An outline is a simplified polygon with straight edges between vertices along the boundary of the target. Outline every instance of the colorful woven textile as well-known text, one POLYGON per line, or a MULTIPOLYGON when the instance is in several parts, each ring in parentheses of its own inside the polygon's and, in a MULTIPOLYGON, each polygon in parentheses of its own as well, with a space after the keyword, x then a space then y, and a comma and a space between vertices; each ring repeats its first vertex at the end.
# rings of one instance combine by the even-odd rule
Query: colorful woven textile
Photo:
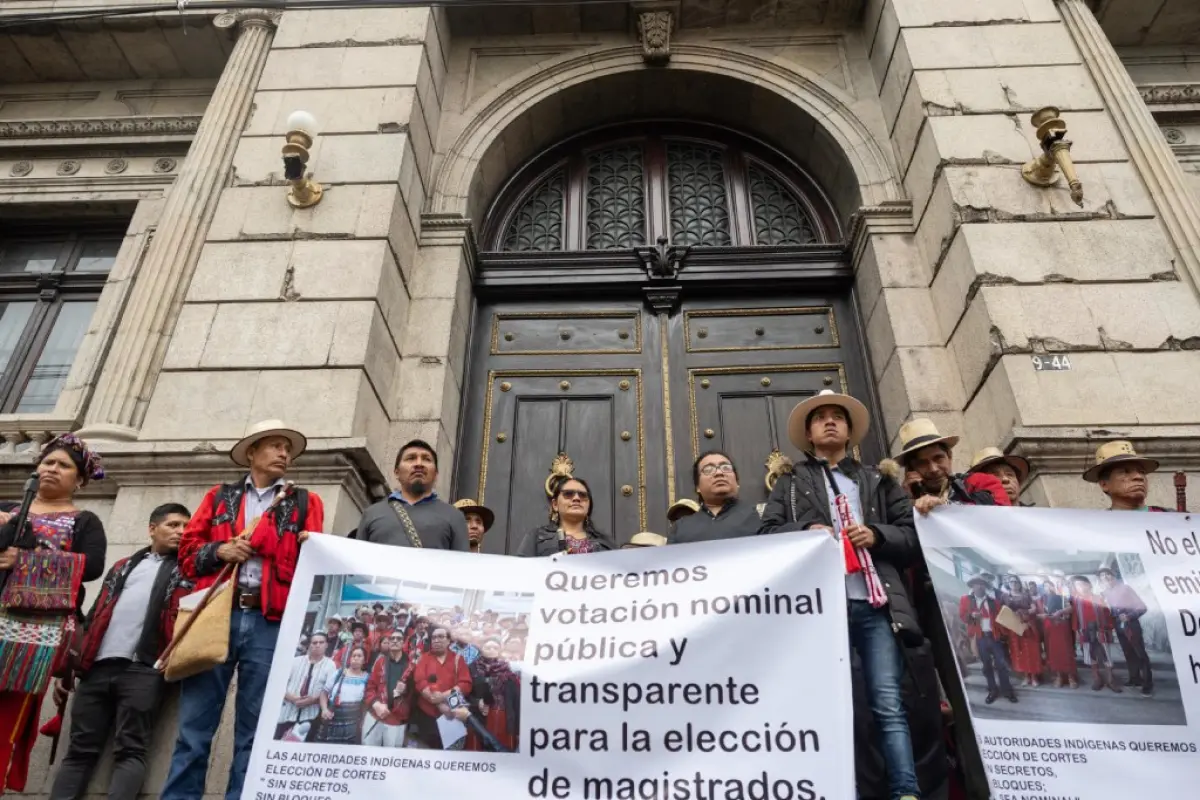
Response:
POLYGON ((0 691, 12 691, 39 694, 45 691, 49 684, 55 655, 63 641, 67 617, 63 615, 21 611, 14 609, 0 609, 0 691))

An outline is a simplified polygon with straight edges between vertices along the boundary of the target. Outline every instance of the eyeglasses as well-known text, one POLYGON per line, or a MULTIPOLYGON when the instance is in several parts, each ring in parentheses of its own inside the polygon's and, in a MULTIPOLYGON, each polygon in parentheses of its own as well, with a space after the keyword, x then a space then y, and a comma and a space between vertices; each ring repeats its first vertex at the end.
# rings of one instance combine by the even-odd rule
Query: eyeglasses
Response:
POLYGON ((589 494, 586 490, 564 489, 559 494, 560 497, 570 500, 574 499, 589 500, 589 494))
POLYGON ((732 473, 735 471, 733 465, 729 461, 716 464, 706 464, 700 468, 700 473, 705 476, 711 476, 718 472, 725 473, 732 473))

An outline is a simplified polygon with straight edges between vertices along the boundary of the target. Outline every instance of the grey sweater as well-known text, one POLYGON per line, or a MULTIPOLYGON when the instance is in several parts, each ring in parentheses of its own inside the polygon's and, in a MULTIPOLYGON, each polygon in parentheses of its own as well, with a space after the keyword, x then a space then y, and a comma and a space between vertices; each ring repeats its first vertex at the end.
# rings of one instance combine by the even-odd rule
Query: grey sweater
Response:
MULTIPOLYGON (((449 504, 436 498, 404 506, 409 515, 425 549, 457 550, 466 552, 469 548, 466 520, 461 511, 449 504)), ((412 547, 411 542, 399 517, 386 499, 369 506, 361 516, 356 539, 395 546, 412 547)))

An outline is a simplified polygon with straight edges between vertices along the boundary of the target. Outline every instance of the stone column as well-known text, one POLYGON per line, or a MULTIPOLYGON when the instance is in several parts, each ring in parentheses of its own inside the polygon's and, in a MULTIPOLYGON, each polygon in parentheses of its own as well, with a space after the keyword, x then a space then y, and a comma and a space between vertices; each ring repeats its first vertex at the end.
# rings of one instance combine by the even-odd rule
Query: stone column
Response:
POLYGON ((1080 51, 1115 126, 1125 143, 1173 245, 1178 252, 1182 266, 1194 290, 1200 291, 1200 206, 1186 183, 1186 177, 1130 76, 1085 0, 1057 0, 1066 26, 1080 51))
POLYGON ((215 25, 220 28, 237 27, 237 42, 211 98, 184 165, 167 196, 156 233, 140 269, 86 415, 81 435, 92 439, 135 440, 177 317, 232 163, 236 146, 249 116, 254 96, 280 15, 278 11, 247 9, 217 15, 215 25))

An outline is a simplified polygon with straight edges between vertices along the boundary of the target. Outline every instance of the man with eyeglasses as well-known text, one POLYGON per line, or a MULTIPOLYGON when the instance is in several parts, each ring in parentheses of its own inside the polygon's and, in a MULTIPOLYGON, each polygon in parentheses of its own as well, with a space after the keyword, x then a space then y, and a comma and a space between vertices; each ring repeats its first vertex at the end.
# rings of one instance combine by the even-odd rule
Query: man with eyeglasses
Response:
POLYGON ((404 636, 402 631, 393 630, 383 642, 384 657, 379 658, 372 667, 366 690, 365 703, 368 710, 363 722, 364 728, 362 744, 368 746, 398 748, 404 746, 411 705, 410 678, 415 665, 404 651, 404 636))
POLYGON ((698 512, 678 519, 667 538, 667 544, 675 544, 724 539, 755 535, 760 525, 760 518, 754 504, 738 502, 739 487, 737 470, 731 457, 719 450, 710 450, 700 455, 693 464, 693 480, 701 502, 698 512))

